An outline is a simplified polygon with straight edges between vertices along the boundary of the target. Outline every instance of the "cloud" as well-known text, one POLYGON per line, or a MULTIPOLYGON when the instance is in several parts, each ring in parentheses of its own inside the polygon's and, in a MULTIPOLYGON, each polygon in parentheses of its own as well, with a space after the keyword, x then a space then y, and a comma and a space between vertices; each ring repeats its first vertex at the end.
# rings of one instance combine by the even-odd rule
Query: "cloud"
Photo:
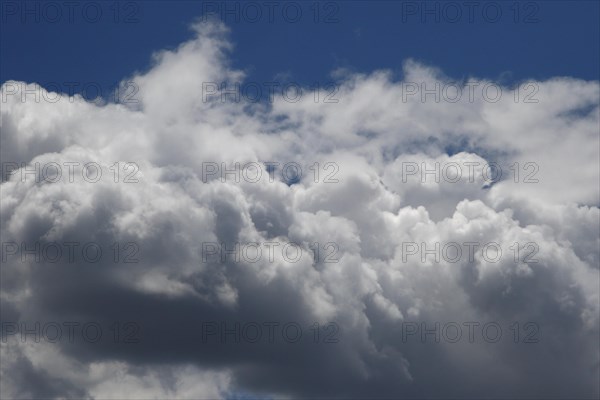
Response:
POLYGON ((295 103, 277 93, 273 102, 204 100, 203 83, 244 81, 245 72, 232 69, 228 61, 232 48, 225 25, 212 22, 193 25, 194 37, 177 48, 156 53, 152 67, 129 78, 139 88, 138 103, 89 103, 80 97, 63 96, 55 103, 20 100, 25 83, 10 81, 2 85, 2 165, 27 165, 11 174, 3 170, 1 208, 3 255, 1 274, 2 324, 2 397, 191 398, 235 397, 239 392, 259 396, 482 397, 598 397, 599 356, 599 192, 598 83, 562 77, 502 89, 502 97, 493 103, 478 90, 493 82, 473 77, 457 84, 464 94, 456 103, 413 91, 453 81, 435 68, 407 60, 400 82, 386 71, 340 74, 337 102, 316 102, 311 88, 295 103), (407 257, 407 242, 435 250, 435 243, 480 243, 474 254, 453 262, 417 252, 407 257), (234 249, 237 244, 258 243, 262 257, 256 262, 213 254, 205 260, 207 242, 234 249), (463 340, 434 342, 434 334, 405 336, 407 327, 442 327, 454 322, 463 328, 463 340), (21 340, 22 323, 31 330, 36 325, 61 324, 64 336, 56 342, 21 340), (38 261, 8 245, 61 244, 64 254, 56 263, 44 252, 38 261), (255 163, 263 168, 259 180, 222 174, 235 163, 255 163), (491 321, 503 329, 502 340, 493 344, 480 328, 491 321), (100 326, 104 335, 94 343, 86 336, 85 323, 100 326), (95 263, 82 248, 91 242, 104 251, 95 263), (496 243, 504 253, 496 262, 481 246, 496 243), (281 249, 292 242, 304 250, 296 261, 281 249), (530 85, 538 102, 514 101, 530 85), (479 322, 473 343, 468 341, 468 322, 479 322), (264 335, 255 344, 249 339, 255 323, 264 335), (489 180, 492 162, 504 176, 489 180), (77 322, 70 341, 64 322, 77 322), (51 175, 35 182, 35 167, 51 175), (79 243, 69 261, 67 243, 79 243), (207 174, 207 164, 219 167, 218 174, 207 174), (459 180, 450 168, 451 164, 462 168, 459 180), (522 343, 526 335, 539 339, 537 343, 522 343), (250 335, 235 343, 236 332, 250 335), (268 243, 277 243, 270 259, 268 243), (293 340, 299 326, 303 336, 293 340), (264 162, 281 163, 268 169, 264 162))

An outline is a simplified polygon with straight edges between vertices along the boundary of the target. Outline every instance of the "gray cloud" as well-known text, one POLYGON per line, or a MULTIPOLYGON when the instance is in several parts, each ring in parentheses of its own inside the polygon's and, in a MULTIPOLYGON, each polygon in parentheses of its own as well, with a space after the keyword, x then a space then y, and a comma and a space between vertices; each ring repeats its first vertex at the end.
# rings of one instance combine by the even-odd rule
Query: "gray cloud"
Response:
POLYGON ((72 260, 24 259, 3 249, 0 287, 2 331, 15 324, 78 322, 73 341, 22 340, 19 333, 2 336, 2 397, 183 398, 233 397, 239 393, 276 397, 599 397, 599 302, 598 84, 564 77, 537 83, 539 103, 514 102, 513 89, 504 87, 505 96, 496 104, 483 100, 435 103, 402 96, 407 83, 451 80, 436 69, 407 60, 402 81, 393 81, 389 72, 340 75, 339 103, 316 103, 310 94, 293 104, 278 96, 272 104, 202 101, 202 83, 243 81, 244 73, 228 66, 229 43, 225 26, 214 22, 194 25, 194 38, 173 50, 156 53, 152 68, 129 79, 139 87, 139 104, 90 104, 79 98, 63 98, 55 103, 20 101, 20 95, 8 96, 2 110, 2 161, 32 166, 75 162, 73 181, 37 182, 19 172, 3 176, 1 205, 2 243, 81 243, 72 260), (474 181, 403 180, 402 169, 406 163, 493 162, 511 174, 510 166, 536 162, 538 183, 515 182, 512 174, 490 186, 480 166, 474 169, 474 181), (304 168, 299 182, 285 181, 276 169, 272 183, 266 170, 259 182, 203 179, 204 163, 296 162, 304 168), (419 255, 403 260, 403 244, 408 243, 497 243, 505 252, 498 262, 489 262, 478 251, 473 260, 422 262, 419 255), (257 262, 203 259, 203 242, 233 246, 237 243, 296 242, 306 250, 298 262, 290 262, 279 250, 257 262), (432 342, 433 335, 402 340, 407 326, 492 321, 503 328, 501 340, 494 344, 477 333, 474 340, 432 342), (224 342, 215 334, 203 339, 207 327, 278 323, 275 340, 224 342), (139 168, 132 183, 124 182, 125 169, 115 183, 113 164, 133 161, 139 168), (91 161, 102 165, 102 180, 87 182, 81 166, 91 161), (93 322, 102 327, 103 335, 97 342, 82 339, 82 325, 93 322), (280 328, 287 323, 298 323, 304 334, 296 343, 281 335, 280 328), (79 249, 90 242, 104 250, 100 260, 92 264, 79 249), (537 343, 523 343, 527 322, 535 323, 537 343), (527 243, 537 244, 536 263, 522 260, 527 243), (335 243, 336 262, 326 262, 328 242, 335 243), (334 163, 336 182, 326 182, 327 163, 334 163), (136 244, 135 262, 125 263, 130 243, 136 244), (308 249, 316 241, 321 247, 317 262, 308 249), (515 263, 511 246, 520 243, 521 258, 515 263), (519 343, 514 343, 514 322, 519 322, 519 343), (311 328, 316 322, 320 327, 318 344, 311 328), (464 137, 460 151, 447 151, 464 137), (319 180, 309 167, 318 162, 319 180), (120 259, 114 260, 114 243, 118 244, 120 259))

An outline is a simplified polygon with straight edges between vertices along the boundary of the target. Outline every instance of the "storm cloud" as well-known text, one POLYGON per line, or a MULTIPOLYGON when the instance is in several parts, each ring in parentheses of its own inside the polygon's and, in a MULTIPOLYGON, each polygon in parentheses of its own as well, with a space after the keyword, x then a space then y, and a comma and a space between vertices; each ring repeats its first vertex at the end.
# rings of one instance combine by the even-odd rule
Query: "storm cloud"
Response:
POLYGON ((96 102, 43 91, 40 102, 20 95, 34 83, 9 81, 3 84, 1 155, 4 168, 1 187, 2 261, 0 288, 2 330, 1 397, 178 398, 293 397, 586 397, 599 397, 599 270, 600 248, 599 82, 562 77, 501 87, 500 99, 475 95, 491 81, 475 77, 457 82, 464 95, 455 102, 414 93, 416 83, 432 86, 457 81, 434 67, 408 59, 398 80, 390 70, 364 74, 340 70, 331 72, 337 84, 334 102, 316 101, 315 88, 305 88, 296 102, 276 92, 272 101, 232 100, 221 96, 221 83, 245 82, 246 73, 230 66, 235 50, 224 24, 211 21, 194 24, 192 38, 175 49, 156 52, 150 69, 123 79, 137 87, 136 102, 96 102), (435 249, 435 243, 496 243, 503 251, 502 258, 475 249, 472 257, 434 259, 412 245, 435 249), (256 261, 221 252, 249 242, 259 244, 262 256, 256 261), (236 163, 262 167, 259 178, 221 174, 236 163), (35 172, 54 162, 62 168, 62 176, 35 180, 35 172), (47 248, 53 242, 61 245, 62 257, 56 261, 46 252, 36 259, 34 247, 47 248), (297 260, 282 250, 288 242, 303 250, 297 260), (101 179, 91 179, 85 164, 101 165, 101 179), (301 166, 302 176, 282 174, 285 164, 301 166), (523 90, 535 87, 535 101, 523 102, 523 90), (436 165, 464 166, 459 177, 449 168, 435 171, 436 165), (218 83, 219 92, 207 97, 207 83, 218 83), (491 162, 504 172, 490 181, 491 162), (78 243, 69 260, 67 243, 78 243), (61 326, 62 338, 54 341, 56 327, 61 326), (43 337, 35 341, 36 322, 43 337), (277 243, 270 255, 266 243, 277 243), (102 257, 89 256, 100 247, 102 257), (457 325, 463 335, 455 341, 457 325))

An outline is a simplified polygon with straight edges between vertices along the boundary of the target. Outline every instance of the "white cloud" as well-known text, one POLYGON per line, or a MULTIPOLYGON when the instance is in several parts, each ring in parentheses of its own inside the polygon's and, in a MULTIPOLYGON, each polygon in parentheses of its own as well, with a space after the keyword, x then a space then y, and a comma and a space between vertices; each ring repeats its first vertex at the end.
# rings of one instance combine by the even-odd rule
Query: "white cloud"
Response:
MULTIPOLYGON (((20 101, 20 95, 8 95, 2 110, 2 163, 96 162, 104 166, 102 181, 87 183, 77 166, 74 182, 20 182, 20 171, 2 181, 1 217, 3 242, 80 241, 138 243, 140 262, 126 265, 103 261, 97 265, 41 264, 12 257, 2 267, 2 300, 17 320, 85 318, 104 320, 127 316, 146 326, 146 342, 137 347, 39 346, 33 351, 13 340, 2 344, 3 396, 22 393, 23 376, 36 373, 41 390, 57 379, 95 398, 216 398, 232 391, 291 395, 483 396, 483 389, 513 398, 538 393, 544 383, 543 396, 597 396, 599 309, 599 182, 598 83, 562 77, 536 83, 538 103, 514 102, 514 89, 503 87, 503 98, 494 104, 478 96, 471 103, 466 96, 456 103, 406 95, 407 83, 450 82, 439 70, 410 61, 405 64, 403 81, 393 81, 390 72, 341 75, 338 103, 316 103, 310 94, 293 104, 278 97, 272 105, 202 101, 202 83, 244 80, 244 73, 228 67, 228 51, 234 51, 221 24, 195 24, 195 37, 174 50, 157 53, 152 68, 131 78, 139 88, 139 104, 90 104, 79 98, 62 97, 57 103, 20 101), (340 326, 340 342, 334 345, 288 345, 209 349, 197 342, 198 322, 205 318, 252 321, 282 320, 308 325, 334 321, 340 326), (497 321, 507 328, 514 321, 538 323, 542 333, 540 342, 524 349, 507 340, 501 343, 443 343, 438 346, 409 346, 400 340, 402 322, 497 321), (290 263, 278 252, 273 262, 202 263, 202 242, 262 242, 335 243, 337 263, 313 263, 307 252, 298 263, 290 263), (266 170, 260 182, 202 181, 203 163, 296 162, 303 166, 303 177, 298 183, 270 182, 266 170), (417 256, 403 261, 403 242, 434 243, 496 242, 506 251, 501 261, 490 264, 477 253, 474 260, 422 262, 417 256), (476 162, 472 183, 465 175, 455 183, 403 178, 403 164, 476 162), (116 161, 139 164, 138 183, 114 182, 111 167, 116 161), (538 244, 537 263, 514 262, 509 248, 514 242, 538 244), (485 180, 482 165, 495 161, 508 176, 490 186, 485 180), (522 183, 526 162, 536 162, 538 183, 522 183), (317 161, 321 175, 316 183, 309 167, 317 161), (517 161, 521 169, 518 183, 509 167, 517 161), (323 179, 337 168, 334 183, 323 179)), ((6 82, 1 89, 5 93, 21 83, 6 82)), ((471 77, 480 87, 490 82, 471 77)))

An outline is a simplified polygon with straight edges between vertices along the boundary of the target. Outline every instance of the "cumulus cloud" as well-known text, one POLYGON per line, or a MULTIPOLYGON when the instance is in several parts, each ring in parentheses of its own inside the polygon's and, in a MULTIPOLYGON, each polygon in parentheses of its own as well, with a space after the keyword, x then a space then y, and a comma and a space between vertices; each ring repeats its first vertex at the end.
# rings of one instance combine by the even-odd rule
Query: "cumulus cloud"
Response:
POLYGON ((22 167, 11 172, 3 168, 1 206, 3 258, 0 283, 2 306, 2 397, 185 398, 354 396, 397 397, 599 397, 599 265, 599 83, 561 77, 503 89, 497 102, 480 95, 489 80, 473 77, 455 84, 464 94, 455 102, 410 94, 415 85, 456 82, 433 67, 407 60, 401 81, 385 70, 366 74, 338 72, 338 102, 316 102, 311 89, 295 103, 278 94, 273 102, 225 101, 203 98, 203 83, 243 82, 246 74, 229 66, 232 47, 225 25, 207 21, 193 26, 194 37, 175 49, 156 52, 151 69, 128 78, 138 86, 138 103, 90 103, 79 97, 61 96, 57 102, 22 101, 20 94, 30 83, 7 81, 2 87, 2 164, 22 167), (105 254, 95 263, 77 248, 71 260, 16 254, 7 244, 73 243, 96 243, 105 254), (496 243, 503 252, 497 259, 479 248, 453 262, 417 251, 407 243, 434 249, 436 244, 463 243, 496 243), (21 322, 27 327, 77 321, 72 342, 66 335, 56 342, 21 340, 21 322), (225 179, 206 172, 207 166, 255 163, 264 167, 259 179, 225 179), (240 243, 259 243, 263 256, 256 262, 207 253, 206 242, 233 248, 240 243), (235 333, 220 341, 221 323, 233 331, 236 323, 261 325, 265 336, 272 328, 276 339, 234 342, 235 333), (408 327, 431 328, 453 322, 463 326, 463 340, 434 342, 435 334, 406 336, 408 327), (37 182, 30 172, 55 162, 62 167, 63 176, 37 182), (504 330, 500 342, 481 341, 481 325, 492 321, 504 330), (102 327, 104 336, 95 341, 81 340, 83 324, 92 322, 102 327), (282 326, 292 323, 301 327, 304 335, 298 341, 281 340, 282 326), (302 166, 302 176, 288 180, 281 167, 288 162, 302 166), (526 85, 536 88, 535 102, 514 101, 526 85), (304 250, 296 260, 280 249, 290 242, 304 250), (87 162, 101 166, 102 179, 91 183, 87 162), (514 341, 514 322, 520 335, 532 335, 538 342, 514 341), (473 343, 467 339, 469 322, 479 323, 473 343), (279 243, 270 259, 265 243, 279 243), (504 172, 492 179, 492 163, 504 172), (315 322, 321 327, 315 344, 315 322), (208 328, 220 331, 204 338, 208 328), (114 260, 115 242, 121 258, 114 260))

